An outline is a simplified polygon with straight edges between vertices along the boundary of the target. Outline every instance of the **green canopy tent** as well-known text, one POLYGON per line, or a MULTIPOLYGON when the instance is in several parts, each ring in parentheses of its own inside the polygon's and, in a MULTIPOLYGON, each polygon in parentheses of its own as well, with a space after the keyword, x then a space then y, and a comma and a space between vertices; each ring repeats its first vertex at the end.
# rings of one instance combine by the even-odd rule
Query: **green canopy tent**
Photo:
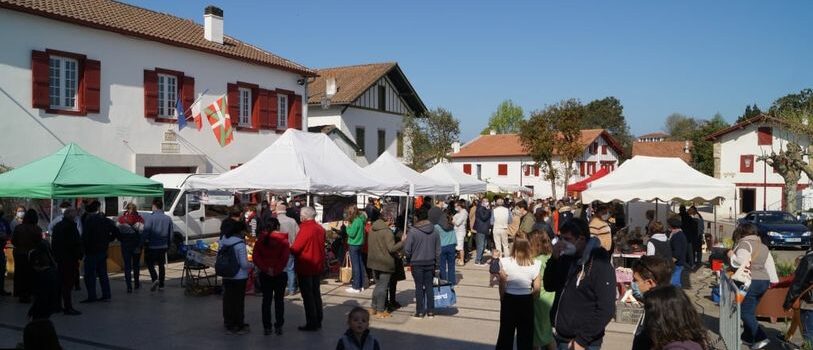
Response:
POLYGON ((84 197, 112 197, 121 196, 144 197, 163 197, 163 188, 162 184, 131 172, 88 153, 75 144, 71 143, 53 154, 19 168, 0 174, 0 197, 7 197, 41 199, 84 197))

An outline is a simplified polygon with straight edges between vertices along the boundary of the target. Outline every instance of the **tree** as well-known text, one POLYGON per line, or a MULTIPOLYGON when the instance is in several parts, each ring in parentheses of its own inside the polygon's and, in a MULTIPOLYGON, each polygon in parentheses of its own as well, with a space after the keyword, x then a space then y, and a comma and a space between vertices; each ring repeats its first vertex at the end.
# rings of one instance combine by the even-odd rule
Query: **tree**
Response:
POLYGON ((759 107, 755 104, 752 105, 754 106, 747 105, 745 110, 743 114, 737 119, 737 123, 738 123, 751 118, 755 116, 757 116, 763 113, 759 107))
POLYGON ((690 140, 692 136, 698 129, 698 122, 694 118, 678 113, 673 113, 667 117, 665 124, 665 131, 669 134, 671 139, 677 141, 681 141, 690 140))
POLYGON ((553 197, 557 198, 555 184, 559 174, 553 163, 555 142, 557 133, 554 113, 551 106, 542 111, 534 111, 529 119, 521 123, 519 137, 523 147, 527 150, 529 155, 542 172, 544 179, 550 181, 553 197))
POLYGON ((806 155, 798 144, 794 142, 789 142, 784 149, 780 149, 779 153, 772 151, 770 155, 765 155, 758 157, 758 161, 762 161, 772 167, 776 172, 782 176, 784 180, 783 201, 783 206, 787 212, 795 213, 797 204, 797 187, 798 183, 801 178, 801 172, 804 172, 809 178, 813 179, 813 168, 802 159, 806 155))
POLYGON ((422 171, 435 164, 448 158, 452 143, 459 141, 459 121, 448 111, 440 107, 430 111, 424 117, 406 116, 404 122, 405 135, 411 140, 407 143, 408 165, 417 171, 422 171))
POLYGON ((551 182, 553 196, 557 198, 556 189, 556 180, 560 177, 560 172, 554 164, 554 157, 558 156, 563 166, 562 176, 566 187, 572 174, 574 161, 580 156, 584 150, 581 140, 581 123, 584 116, 584 107, 577 99, 569 99, 547 107, 543 110, 534 112, 529 120, 521 125, 519 136, 521 142, 533 160, 541 169, 546 179, 551 182))
POLYGON ((519 132, 521 123, 525 120, 524 112, 521 106, 516 105, 510 99, 502 102, 491 116, 489 120, 488 126, 480 133, 484 135, 489 134, 492 129, 498 134, 515 133, 519 132))
POLYGON ((786 113, 809 111, 813 111, 813 89, 808 88, 802 90, 796 94, 789 94, 779 98, 773 102, 769 110, 769 113, 777 117, 784 117, 786 113))
POLYGON ((584 107, 585 111, 581 126, 585 129, 596 129, 594 128, 606 129, 621 145, 624 151, 624 155, 621 159, 627 159, 631 154, 633 139, 623 113, 623 106, 618 98, 612 97, 605 97, 604 99, 596 100, 590 102, 584 107))
POLYGON ((714 176, 713 141, 706 140, 706 137, 722 129, 730 127, 721 114, 716 113, 710 120, 701 122, 699 127, 694 133, 691 138, 692 144, 692 166, 699 171, 710 176, 714 176))

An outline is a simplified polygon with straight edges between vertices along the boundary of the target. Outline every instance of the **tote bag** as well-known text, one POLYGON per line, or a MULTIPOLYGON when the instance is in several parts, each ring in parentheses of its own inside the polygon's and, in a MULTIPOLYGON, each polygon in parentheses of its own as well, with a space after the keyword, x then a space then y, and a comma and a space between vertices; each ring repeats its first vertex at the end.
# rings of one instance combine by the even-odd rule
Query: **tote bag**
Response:
POLYGON ((340 267, 339 279, 342 284, 349 284, 352 279, 352 265, 350 257, 348 251, 345 255, 344 262, 341 268, 340 267))
POLYGON ((750 248, 751 253, 749 261, 738 268, 732 276, 733 281, 741 283, 743 288, 747 290, 750 286, 752 280, 750 268, 751 262, 754 258, 755 254, 753 246, 748 242, 743 242, 748 244, 750 248))

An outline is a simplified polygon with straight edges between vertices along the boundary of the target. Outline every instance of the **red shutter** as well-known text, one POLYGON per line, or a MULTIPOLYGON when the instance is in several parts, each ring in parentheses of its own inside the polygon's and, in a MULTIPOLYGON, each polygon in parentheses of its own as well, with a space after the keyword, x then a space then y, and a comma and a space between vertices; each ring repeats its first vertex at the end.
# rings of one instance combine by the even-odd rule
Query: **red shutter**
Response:
POLYGON ((181 93, 183 105, 185 109, 184 113, 184 117, 187 118, 191 117, 191 105, 195 102, 196 98, 195 89, 195 78, 188 76, 183 76, 182 89, 181 93))
POLYGON ((235 84, 227 83, 227 94, 228 112, 230 116, 232 125, 237 126, 239 122, 239 87, 235 84))
POLYGON ((302 128, 302 95, 289 95, 289 105, 288 126, 289 128, 300 129, 302 128))
POLYGON ((753 173, 754 171, 754 155, 741 155, 740 160, 740 172, 743 173, 753 173))
POLYGON ((583 161, 579 161, 578 164, 579 164, 580 176, 583 177, 585 176, 585 163, 583 161))
POLYGON ((770 127, 759 127, 758 130, 758 145, 772 145, 772 128, 770 127))
POLYGON ((37 51, 32 51, 32 108, 46 109, 50 107, 49 94, 49 58, 47 52, 37 51))
POLYGON ((524 175, 526 176, 530 176, 530 165, 525 165, 523 166, 524 170, 524 175))
POLYGON ((508 174, 507 164, 498 164, 498 175, 501 176, 507 176, 508 174))
POLYGON ((100 61, 87 59, 84 62, 84 72, 83 79, 84 83, 83 100, 83 106, 79 109, 91 113, 100 113, 100 61))
POLYGON ((258 95, 259 117, 259 128, 264 129, 271 129, 271 117, 270 110, 269 91, 265 89, 258 89, 258 95))
POLYGON ((144 70, 144 109, 145 117, 149 118, 153 118, 157 117, 158 111, 158 92, 157 73, 153 71, 144 70))
POLYGON ((604 155, 608 154, 607 153, 607 145, 602 145, 601 148, 601 153, 604 155))
POLYGON ((268 94, 268 101, 269 101, 268 105, 270 118, 269 121, 269 127, 276 130, 278 122, 278 101, 277 92, 269 89, 268 94))
POLYGON ((261 109, 260 103, 261 97, 259 91, 261 90, 258 88, 251 88, 252 101, 251 122, 252 128, 259 129, 261 126, 261 109))
POLYGON ((463 172, 466 174, 471 175, 471 173, 472 169, 471 164, 464 164, 463 167, 463 172))
POLYGON ((534 168, 534 176, 538 177, 540 174, 540 167, 537 165, 535 165, 534 168))

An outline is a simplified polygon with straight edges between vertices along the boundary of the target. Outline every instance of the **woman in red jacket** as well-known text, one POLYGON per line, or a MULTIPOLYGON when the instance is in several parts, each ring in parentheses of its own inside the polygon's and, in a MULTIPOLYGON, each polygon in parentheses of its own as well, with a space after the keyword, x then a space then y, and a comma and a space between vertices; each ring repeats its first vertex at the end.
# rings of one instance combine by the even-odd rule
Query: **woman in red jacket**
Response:
POLYGON ((261 222, 260 233, 254 247, 253 256, 253 261, 259 274, 260 285, 263 295, 261 310, 265 336, 271 334, 272 330, 270 305, 273 298, 275 319, 273 330, 277 335, 281 335, 284 321, 284 293, 287 282, 287 274, 285 270, 290 254, 288 233, 279 232, 280 222, 275 218, 270 218, 261 222))

